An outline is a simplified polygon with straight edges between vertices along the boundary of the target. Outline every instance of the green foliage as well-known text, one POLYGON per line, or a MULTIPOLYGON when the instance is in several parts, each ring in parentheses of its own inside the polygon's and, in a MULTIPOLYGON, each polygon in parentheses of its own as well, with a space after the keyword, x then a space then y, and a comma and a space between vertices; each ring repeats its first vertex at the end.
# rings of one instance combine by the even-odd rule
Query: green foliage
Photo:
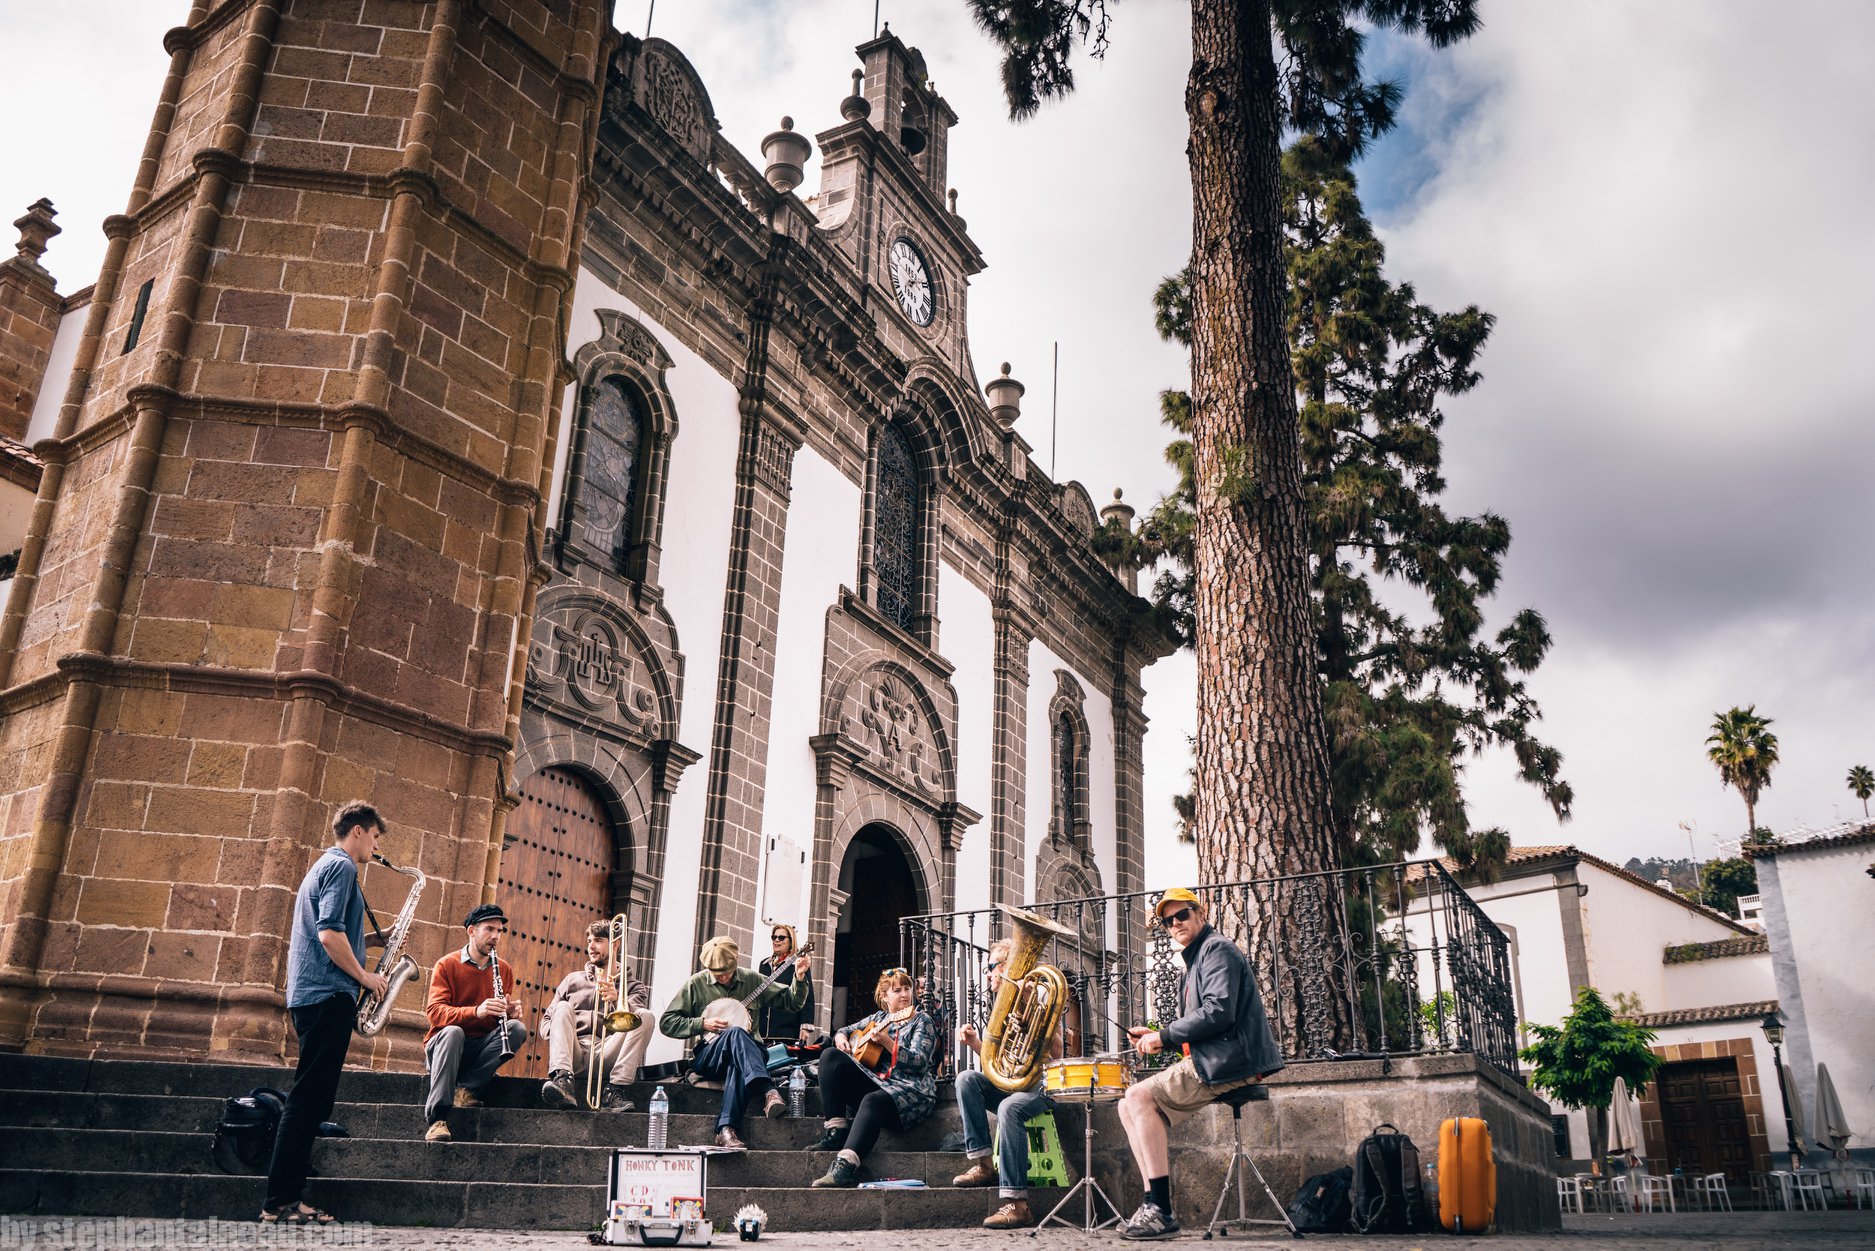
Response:
MULTIPOLYGON (((1352 172, 1320 141, 1303 138, 1286 151, 1283 165, 1289 278, 1288 325, 1294 382, 1299 393, 1316 636, 1343 858, 1389 860, 1411 855, 1425 834, 1460 863, 1492 878, 1509 850, 1504 830, 1471 828, 1461 793, 1463 761, 1491 745, 1510 747, 1522 775, 1566 819, 1573 793, 1560 774, 1561 755, 1531 734, 1539 712, 1525 685, 1551 643, 1541 615, 1524 608, 1493 636, 1485 633, 1483 603, 1495 590, 1511 535, 1502 517, 1450 517, 1441 506, 1441 400, 1476 385, 1475 361, 1491 330, 1492 316, 1475 308, 1442 314, 1419 302, 1412 287, 1385 279, 1384 251, 1363 211, 1352 172), (1402 587, 1418 593, 1429 611, 1420 620, 1398 608, 1402 587)), ((1166 560, 1151 593, 1183 643, 1192 640, 1194 491, 1190 397, 1180 390, 1161 395, 1161 420, 1178 435, 1165 452, 1179 485, 1144 517, 1136 557, 1166 560)), ((1154 295, 1154 324, 1167 340, 1190 346, 1190 291, 1182 273, 1163 281, 1154 295)))
POLYGON ((1457 1003, 1455 995, 1450 990, 1438 990, 1432 998, 1424 1001, 1419 1005, 1422 1027, 1428 1045, 1444 1048, 1455 1046, 1457 1037, 1457 1003))
POLYGON ((1847 774, 1846 783, 1851 793, 1863 803, 1865 818, 1869 816, 1869 799, 1875 795, 1875 772, 1863 765, 1851 766, 1847 774))
POLYGON ((1756 833, 1755 809, 1761 790, 1769 789, 1771 773, 1778 760, 1778 739, 1768 730, 1772 720, 1757 715, 1752 705, 1742 709, 1736 707, 1715 715, 1711 733, 1706 740, 1708 758, 1718 770, 1724 785, 1738 791, 1747 806, 1747 830, 1756 833))
POLYGON ((1728 916, 1737 916, 1737 900, 1740 895, 1750 895, 1759 892, 1755 863, 1742 857, 1708 861, 1701 868, 1699 901, 1728 916))
POLYGON ((1559 1026, 1532 1024, 1525 1026, 1534 1040, 1518 1054, 1531 1067, 1530 1085, 1569 1108, 1606 1110, 1610 1105, 1616 1078, 1624 1079, 1632 1095, 1639 1098, 1664 1060, 1650 1049, 1655 1033, 1630 1021, 1618 1020, 1594 987, 1585 987, 1577 994, 1572 1010, 1559 1026))

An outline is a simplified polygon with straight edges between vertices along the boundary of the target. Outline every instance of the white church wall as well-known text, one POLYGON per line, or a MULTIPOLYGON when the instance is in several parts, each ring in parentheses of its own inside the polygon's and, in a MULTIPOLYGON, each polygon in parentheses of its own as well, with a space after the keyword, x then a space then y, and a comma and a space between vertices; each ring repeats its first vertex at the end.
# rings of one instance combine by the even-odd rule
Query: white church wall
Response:
POLYGON ((994 692, 995 627, 990 599, 958 571, 940 562, 938 579, 940 640, 945 655, 956 667, 951 679, 957 694, 958 726, 956 749, 958 802, 983 816, 965 831, 955 861, 955 910, 988 908, 990 899, 990 841, 994 692))
MULTIPOLYGON (((1639 883, 1585 861, 1578 867, 1579 878, 1591 888, 1584 900, 1586 942, 1591 982, 1607 999, 1624 992, 1638 997, 1641 1011, 1650 1012, 1708 1004, 1668 1002, 1664 955, 1666 946, 1741 937, 1738 931, 1661 895, 1639 883)), ((1724 992, 1719 1003, 1735 1003, 1751 997, 1724 992)))
POLYGON ((87 318, 89 298, 67 308, 59 322, 45 372, 23 441, 30 448, 36 441, 53 436, 65 396, 87 318))
POLYGON ((1090 842, 1100 874, 1102 893, 1111 893, 1116 883, 1113 734, 1111 705, 1099 677, 1079 672, 1043 643, 1031 643, 1027 708, 1026 829, 1024 842, 1027 894, 1035 899, 1039 854, 1046 841, 1053 808, 1053 768, 1049 711, 1057 689, 1057 670, 1068 670, 1085 692, 1083 712, 1089 727, 1089 798, 1090 842))
POLYGON ((1769 952, 1664 965, 1664 993, 1659 1005, 1649 1005, 1649 1011, 1659 1011, 1770 1000, 1776 998, 1776 987, 1769 952))
MULTIPOLYGON (((674 362, 665 376, 679 428, 669 452, 660 580, 685 661, 684 696, 679 716, 679 741, 702 756, 685 773, 672 798, 652 980, 652 1009, 659 1012, 695 968, 693 933, 698 902, 701 845, 740 432, 737 389, 639 308, 583 269, 575 290, 567 353, 569 359, 602 332, 595 310, 616 307, 639 319, 658 339, 674 362)), ((549 502, 549 519, 559 518, 578 390, 569 386, 565 396, 549 502)), ((646 1062, 657 1063, 681 1057, 682 1045, 659 1034, 653 1040, 646 1062)))
POLYGON ((827 611, 855 576, 862 504, 861 490, 811 448, 803 448, 795 457, 783 552, 762 823, 764 853, 761 865, 756 919, 761 934, 736 935, 747 951, 765 955, 768 920, 800 926, 808 921, 817 779, 810 738, 818 733, 827 611))

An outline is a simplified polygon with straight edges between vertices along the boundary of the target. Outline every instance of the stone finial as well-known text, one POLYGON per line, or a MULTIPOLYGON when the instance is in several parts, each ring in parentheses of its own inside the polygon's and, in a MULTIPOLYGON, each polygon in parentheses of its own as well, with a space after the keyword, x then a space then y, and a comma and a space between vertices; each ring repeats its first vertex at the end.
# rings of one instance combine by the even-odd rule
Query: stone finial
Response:
POLYGON ((21 218, 15 220, 12 225, 21 232, 17 248, 18 256, 36 266, 40 257, 46 252, 49 239, 61 233, 62 229, 53 222, 57 212, 48 198, 41 198, 32 204, 21 218))
POLYGON ((767 163, 763 176, 775 190, 786 194, 802 183, 804 176, 804 164, 812 150, 811 142, 793 129, 793 118, 785 115, 781 120, 781 128, 765 137, 760 146, 767 163))
POLYGON ((991 404, 991 415, 1004 430, 1012 430, 1020 414, 1020 400, 1025 391, 1024 385, 1010 376, 1011 365, 1007 362, 1002 362, 1000 376, 985 385, 985 392, 991 404))
POLYGON ((1136 514, 1134 508, 1123 501, 1123 491, 1117 487, 1113 493, 1113 500, 1101 509, 1100 516, 1103 523, 1118 519, 1123 527, 1130 531, 1136 514))
POLYGON ((952 187, 948 193, 949 211, 957 228, 961 230, 967 228, 967 222, 958 213, 957 207, 958 203, 958 191, 952 187))
POLYGON ((851 75, 853 86, 852 94, 840 103, 840 112, 843 119, 850 122, 864 119, 870 116, 872 104, 863 96, 863 86, 864 70, 855 68, 851 75))

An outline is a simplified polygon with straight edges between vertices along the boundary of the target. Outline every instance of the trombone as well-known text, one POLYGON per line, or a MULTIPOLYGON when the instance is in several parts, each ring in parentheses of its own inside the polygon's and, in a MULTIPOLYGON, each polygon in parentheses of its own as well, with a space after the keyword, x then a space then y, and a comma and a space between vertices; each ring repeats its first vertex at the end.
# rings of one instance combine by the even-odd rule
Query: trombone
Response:
POLYGON ((604 1044, 608 1034, 625 1034, 637 1029, 642 1020, 638 1014, 627 1009, 627 969, 625 957, 627 921, 622 911, 611 919, 608 940, 607 960, 599 985, 595 986, 594 1013, 586 1075, 585 1103, 589 1110, 597 1110, 601 1104, 606 1076, 603 1062, 604 1044), (601 984, 615 988, 615 996, 611 1010, 605 1009, 598 993, 601 984))

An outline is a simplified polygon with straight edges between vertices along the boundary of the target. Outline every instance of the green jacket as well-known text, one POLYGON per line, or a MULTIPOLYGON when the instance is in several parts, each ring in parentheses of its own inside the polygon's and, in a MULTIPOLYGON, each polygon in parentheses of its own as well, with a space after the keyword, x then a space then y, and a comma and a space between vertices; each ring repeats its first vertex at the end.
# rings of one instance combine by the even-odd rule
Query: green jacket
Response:
MULTIPOLYGON (((686 981, 660 1018, 659 1027, 662 1033, 673 1038, 692 1038, 703 1034, 702 1012, 709 1003, 722 998, 745 999, 764 981, 763 976, 739 967, 728 986, 719 985, 709 971, 699 971, 686 981)), ((776 1002, 784 1002, 788 1010, 799 1011, 804 1007, 811 992, 811 979, 800 979, 788 985, 775 984, 766 987, 750 1007, 752 1011, 776 1002)))

